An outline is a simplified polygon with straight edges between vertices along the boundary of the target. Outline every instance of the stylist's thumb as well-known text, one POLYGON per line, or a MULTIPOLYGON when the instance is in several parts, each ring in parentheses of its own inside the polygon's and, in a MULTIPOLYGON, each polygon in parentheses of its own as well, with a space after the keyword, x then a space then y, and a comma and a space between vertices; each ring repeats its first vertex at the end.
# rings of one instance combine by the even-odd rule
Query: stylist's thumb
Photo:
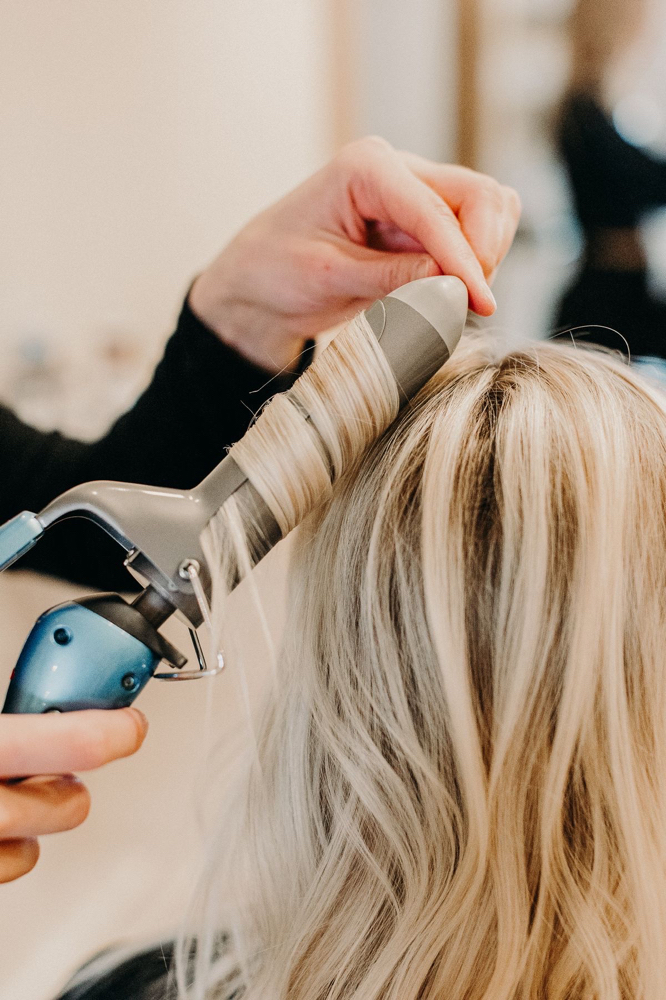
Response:
POLYGON ((369 250, 358 263, 355 283, 358 287, 357 295, 359 299, 373 300, 383 297, 401 286, 418 279, 438 275, 442 273, 437 263, 427 253, 376 251, 369 250))

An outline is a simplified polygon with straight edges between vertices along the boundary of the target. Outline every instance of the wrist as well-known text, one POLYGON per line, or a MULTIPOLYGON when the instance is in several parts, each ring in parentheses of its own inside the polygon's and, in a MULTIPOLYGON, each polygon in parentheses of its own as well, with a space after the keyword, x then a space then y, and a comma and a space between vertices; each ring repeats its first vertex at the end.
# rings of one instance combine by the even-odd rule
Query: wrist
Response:
POLYGON ((224 343, 254 364, 271 372, 296 371, 306 341, 302 336, 288 334, 284 329, 284 320, 278 315, 255 301, 243 299, 227 287, 221 276, 212 276, 209 269, 195 279, 188 296, 188 303, 194 315, 224 343))

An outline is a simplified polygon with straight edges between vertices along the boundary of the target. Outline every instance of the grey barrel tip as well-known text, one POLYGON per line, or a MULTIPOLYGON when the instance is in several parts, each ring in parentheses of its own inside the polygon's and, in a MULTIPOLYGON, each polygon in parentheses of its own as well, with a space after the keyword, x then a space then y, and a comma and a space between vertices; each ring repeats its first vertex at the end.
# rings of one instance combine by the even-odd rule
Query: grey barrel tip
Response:
POLYGON ((395 377, 403 405, 416 394, 450 357, 459 341, 466 323, 468 298, 466 287, 460 279, 450 276, 437 276, 417 280, 401 287, 374 304, 364 315, 375 334, 395 377))
POLYGON ((451 355, 461 337, 467 317, 468 305, 468 292, 463 280, 447 274, 415 280, 391 292, 388 297, 400 300, 421 314, 444 340, 451 355))

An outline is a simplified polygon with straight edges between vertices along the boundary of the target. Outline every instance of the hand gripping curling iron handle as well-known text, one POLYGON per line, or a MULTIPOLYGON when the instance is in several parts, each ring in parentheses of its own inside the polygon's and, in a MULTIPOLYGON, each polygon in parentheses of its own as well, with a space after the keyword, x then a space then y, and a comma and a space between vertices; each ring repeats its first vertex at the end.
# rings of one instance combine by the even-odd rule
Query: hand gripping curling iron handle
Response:
MULTIPOLYGON (((280 539, 281 533, 266 503, 232 458, 228 455, 197 488, 185 491, 114 482, 86 483, 64 493, 38 514, 23 512, 0 529, 0 571, 30 550, 46 530, 66 518, 78 516, 94 521, 125 549, 128 568, 148 586, 131 607, 117 595, 101 595, 53 608, 39 618, 25 645, 11 681, 4 712, 37 712, 94 707, 120 707, 131 703, 163 659, 178 669, 186 661, 156 630, 174 611, 179 611, 195 630, 203 620, 191 577, 183 568, 196 566, 203 589, 209 592, 210 580, 199 537, 212 517, 231 495, 242 491, 244 502, 252 507, 266 541, 257 561, 280 539)), ((365 315, 393 372, 403 405, 412 398, 447 360, 460 339, 466 319, 468 298, 464 284, 454 276, 424 278, 401 287, 369 308, 365 315)))

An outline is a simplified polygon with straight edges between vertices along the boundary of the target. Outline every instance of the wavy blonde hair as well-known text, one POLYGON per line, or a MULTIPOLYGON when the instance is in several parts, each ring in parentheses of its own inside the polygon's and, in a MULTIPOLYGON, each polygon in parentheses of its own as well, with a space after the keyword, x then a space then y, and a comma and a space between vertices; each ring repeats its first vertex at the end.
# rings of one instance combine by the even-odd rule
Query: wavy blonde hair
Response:
MULTIPOLYGON (((528 343, 501 355, 490 341, 467 341, 400 418, 373 336, 360 321, 339 349, 353 374, 347 399, 338 399, 316 426, 322 442, 291 412, 278 460, 269 407, 236 457, 284 524, 295 525, 304 513, 289 582, 289 618, 255 756, 209 869, 204 919, 210 933, 200 937, 197 996, 215 981, 244 1000, 660 1000, 666 988, 666 409, 662 395, 611 355, 552 343, 528 343), (357 461, 351 448, 337 479, 303 500, 312 484, 326 478, 344 442, 391 424, 357 461), (213 962, 211 929, 222 917, 233 931, 213 962)), ((211 523, 207 545, 224 581, 250 568, 243 511, 232 502, 211 523)), ((319 364, 298 385, 326 393, 329 370, 319 364)), ((221 585, 215 601, 219 619, 225 602, 221 585)))

